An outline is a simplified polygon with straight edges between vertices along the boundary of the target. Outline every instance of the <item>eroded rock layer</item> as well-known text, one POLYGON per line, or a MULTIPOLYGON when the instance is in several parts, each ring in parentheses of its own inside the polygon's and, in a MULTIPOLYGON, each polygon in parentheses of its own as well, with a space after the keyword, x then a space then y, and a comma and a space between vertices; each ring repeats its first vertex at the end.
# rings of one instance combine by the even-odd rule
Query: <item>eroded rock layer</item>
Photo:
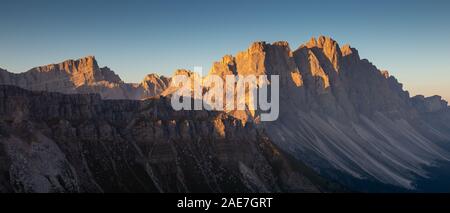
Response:
POLYGON ((11 86, 0 86, 0 191, 5 192, 292 192, 316 192, 330 189, 328 183, 302 164, 286 156, 271 142, 262 130, 249 123, 243 123, 223 113, 187 111, 173 111, 170 106, 170 102, 164 99, 149 99, 145 101, 121 100, 101 100, 99 95, 65 95, 58 93, 32 92, 11 86))

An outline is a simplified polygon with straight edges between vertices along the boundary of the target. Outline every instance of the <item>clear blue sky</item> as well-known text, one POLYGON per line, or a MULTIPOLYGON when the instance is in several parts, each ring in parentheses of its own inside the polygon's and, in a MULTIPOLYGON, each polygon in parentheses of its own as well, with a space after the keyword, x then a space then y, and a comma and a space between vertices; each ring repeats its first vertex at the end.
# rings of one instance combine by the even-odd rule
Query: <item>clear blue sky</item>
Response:
POLYGON ((293 49, 310 38, 321 34, 331 36, 341 44, 349 43, 360 51, 361 56, 370 60, 381 69, 387 69, 401 81, 413 94, 422 93, 427 95, 440 94, 450 100, 450 1, 378 1, 316 1, 292 1, 208 0, 201 1, 189 0, 140 1, 50 0, 30 1, 16 0, 0 0, 0 67, 13 72, 21 72, 38 65, 58 62, 71 58, 75 59, 87 55, 95 55, 101 66, 109 66, 127 82, 138 82, 148 73, 155 72, 169 76, 176 68, 186 68, 191 69, 195 66, 202 66, 208 70, 213 61, 219 60, 224 54, 233 54, 247 48, 252 41, 263 40, 271 42, 279 40, 287 40, 293 49))

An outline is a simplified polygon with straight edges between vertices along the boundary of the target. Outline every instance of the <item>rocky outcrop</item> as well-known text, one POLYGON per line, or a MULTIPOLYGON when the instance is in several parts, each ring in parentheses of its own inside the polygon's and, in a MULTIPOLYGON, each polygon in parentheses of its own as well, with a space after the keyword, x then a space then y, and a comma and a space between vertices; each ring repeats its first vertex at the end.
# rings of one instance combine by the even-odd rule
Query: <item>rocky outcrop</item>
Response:
POLYGON ((448 110, 448 102, 442 99, 442 97, 440 96, 424 97, 423 95, 419 95, 412 98, 412 102, 414 106, 418 111, 428 113, 448 110))
POLYGON ((271 142, 262 130, 250 123, 243 123, 223 113, 200 111, 172 111, 169 102, 163 98, 149 99, 145 101, 121 100, 102 100, 99 95, 65 95, 57 93, 33 92, 10 86, 0 86, 0 185, 0 191, 9 192, 164 192, 314 192, 330 189, 330 185, 306 166, 288 157, 271 142))
POLYGON ((170 78, 169 78, 162 76, 161 77, 156 74, 148 74, 144 79, 141 84, 141 86, 143 89, 145 94, 141 95, 144 97, 151 97, 156 96, 160 94, 166 89, 170 86, 170 78))
MULTIPOLYGON (((356 49, 346 45, 341 48, 337 42, 328 37, 320 36, 292 51, 286 42, 277 42, 270 44, 263 42, 253 43, 248 50, 238 53, 236 57, 226 56, 219 62, 214 63, 210 74, 259 75, 280 75, 280 116, 277 121, 260 124, 266 129, 269 136, 280 148, 307 163, 321 173, 331 178, 344 180, 335 176, 341 172, 353 178, 413 189, 415 180, 428 177, 424 169, 440 161, 450 160, 449 152, 437 142, 450 141, 450 129, 442 119, 429 119, 421 112, 431 112, 444 109, 448 110, 447 104, 435 98, 420 103, 417 98, 411 99, 400 83, 386 71, 381 71, 365 59, 361 59, 356 49)), ((258 122, 258 113, 248 115, 258 122)), ((369 190, 363 187, 359 190, 369 190)))
MULTIPOLYGON (((213 65, 209 75, 280 75, 280 117, 274 122, 259 122, 260 111, 227 111, 222 113, 201 111, 185 112, 174 112, 166 101, 180 86, 171 85, 171 79, 150 74, 139 84, 125 84, 109 68, 99 68, 93 57, 33 69, 25 73, 12 74, 0 69, 0 83, 16 85, 31 90, 42 90, 69 93, 96 93, 101 95, 63 95, 52 93, 34 93, 8 88, 9 99, 2 102, 3 121, 0 127, 5 145, 0 149, 5 163, 0 168, 8 171, 19 183, 14 185, 9 178, 0 179, 0 189, 25 191, 43 185, 43 191, 52 187, 84 191, 133 191, 139 189, 147 191, 230 191, 315 191, 318 186, 311 177, 304 177, 302 172, 291 168, 290 161, 303 162, 325 177, 340 182, 350 188, 363 191, 373 191, 366 183, 412 190, 417 190, 416 181, 429 178, 427 167, 437 167, 450 160, 448 145, 450 141, 450 110, 447 103, 439 97, 410 96, 401 83, 387 71, 378 69, 369 60, 360 58, 357 50, 349 45, 341 46, 330 37, 320 36, 293 50, 283 41, 273 43, 257 42, 235 56, 227 55, 213 65), (42 161, 49 153, 56 156, 51 165, 65 165, 63 170, 58 170, 59 166, 46 167, 42 161), (40 146, 30 147, 28 136, 51 150, 36 153, 32 150, 44 150, 40 146), (99 99, 146 99, 153 96, 162 96, 159 100, 152 98, 143 102, 129 100, 107 101, 99 99), (67 79, 42 86, 45 79, 67 79), (45 101, 29 103, 37 97, 45 101), (23 167, 28 175, 19 174, 23 167), (131 177, 120 172, 131 171, 131 177), (25 181, 27 176, 38 178, 25 181), (283 169, 276 169, 280 164, 279 155, 283 169), (22 162, 15 166, 9 167, 14 162, 22 162), (58 177, 66 180, 59 184, 58 177), (34 159, 24 163, 22 159, 34 159), (14 156, 10 153, 22 153, 14 156)), ((202 80, 193 71, 177 70, 174 75, 185 75, 191 79, 202 80)), ((205 93, 209 88, 202 88, 205 93)))
POLYGON ((99 67, 97 62, 94 56, 88 56, 77 60, 68 60, 58 64, 52 64, 34 68, 26 72, 17 74, 10 73, 4 70, 0 70, 0 84, 7 85, 12 85, 31 90, 57 92, 69 94, 78 93, 96 93, 105 99, 143 99, 158 95, 168 87, 168 79, 164 77, 160 77, 154 74, 146 77, 140 84, 126 83, 108 67, 99 67))

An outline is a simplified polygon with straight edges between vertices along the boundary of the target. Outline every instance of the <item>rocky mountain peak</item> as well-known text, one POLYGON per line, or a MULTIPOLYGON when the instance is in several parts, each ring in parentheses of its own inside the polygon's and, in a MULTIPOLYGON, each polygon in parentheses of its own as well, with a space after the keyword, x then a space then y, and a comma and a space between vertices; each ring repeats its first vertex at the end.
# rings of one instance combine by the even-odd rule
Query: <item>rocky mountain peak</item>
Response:
POLYGON ((144 81, 155 81, 155 80, 160 78, 158 74, 154 73, 152 73, 147 75, 146 75, 143 80, 144 81))
POLYGON ((289 43, 286 41, 277 41, 271 44, 274 46, 278 46, 287 48, 291 48, 289 46, 289 43))
POLYGON ((94 70, 99 69, 97 62, 94 56, 88 56, 75 60, 72 59, 63 61, 63 62, 55 64, 50 64, 42 66, 37 67, 30 70, 30 71, 45 72, 49 72, 57 70, 65 71, 69 73, 80 72, 94 72, 94 70))
POLYGON ((268 44, 264 41, 256 41, 258 42, 253 42, 250 46, 247 51, 248 53, 263 52, 267 46, 268 44))
POLYGON ((177 75, 185 75, 189 77, 193 75, 193 72, 189 70, 185 69, 178 69, 174 72, 174 76, 177 75))
POLYGON ((307 43, 303 46, 305 46, 313 51, 317 53, 319 51, 328 59, 333 66, 333 68, 337 71, 339 71, 340 61, 342 54, 339 46, 337 42, 330 37, 322 36, 322 35, 317 38, 317 39, 313 38, 307 43))
POLYGON ((346 44, 342 46, 341 49, 342 56, 347 56, 353 54, 355 49, 350 46, 349 44, 346 44))
POLYGON ((360 57, 357 49, 351 47, 348 43, 341 48, 342 57, 344 58, 344 63, 347 65, 353 64, 357 63, 360 59, 360 57))
POLYGON ((442 99, 442 97, 437 95, 429 97, 426 97, 422 95, 418 95, 412 98, 412 102, 416 109, 418 109, 420 113, 421 112, 429 113, 430 112, 436 112, 444 110, 448 108, 448 102, 442 99))
POLYGON ((162 88, 166 88, 168 85, 169 78, 167 78, 164 76, 160 76, 157 74, 151 73, 153 74, 148 74, 143 80, 141 84, 144 85, 158 85, 162 87, 162 88))
POLYGON ((381 71, 380 71, 384 78, 388 79, 390 76, 389 72, 387 70, 383 70, 381 71))
POLYGON ((222 59, 221 63, 224 64, 230 64, 234 63, 234 57, 231 55, 226 55, 222 57, 222 59))
POLYGON ((224 79, 226 75, 235 75, 236 73, 236 63, 235 58, 231 55, 227 55, 223 56, 221 61, 214 62, 209 74, 217 75, 223 77, 224 79))
POLYGON ((313 47, 322 48, 320 49, 325 48, 325 49, 330 48, 334 46, 338 46, 338 43, 333 39, 331 37, 320 35, 317 39, 314 37, 313 37, 306 43, 303 45, 309 48, 315 48, 313 47))
POLYGON ((161 94, 164 90, 168 88, 170 83, 170 79, 163 76, 159 76, 158 74, 151 73, 153 74, 148 74, 143 80, 140 85, 144 90, 144 94, 140 96, 143 98, 155 96, 161 94))
POLYGON ((108 67, 100 68, 94 56, 88 56, 75 60, 67 60, 63 62, 56 64, 51 64, 34 68, 26 72, 32 75, 38 75, 38 73, 47 73, 47 78, 50 76, 52 82, 60 80, 64 81, 68 80, 76 87, 87 84, 93 84, 97 82, 104 81, 114 83, 118 83, 123 82, 118 75, 117 75, 111 70, 108 67))
POLYGON ((315 37, 311 37, 309 41, 301 46, 312 47, 313 47, 317 46, 317 42, 318 43, 316 38, 315 37))
MULTIPOLYGON (((30 121, 37 120, 36 126, 46 133, 56 134, 50 137, 57 143, 70 144, 79 140, 94 142, 103 137, 105 142, 125 142, 124 147, 142 146, 144 150, 174 150, 178 153, 187 153, 176 149, 186 147, 186 142, 191 140, 196 147, 208 138, 229 139, 225 145, 235 141, 249 142, 247 137, 252 131, 246 126, 242 133, 234 131, 252 122, 264 131, 264 136, 293 157, 317 168, 324 176, 335 169, 354 178, 380 182, 410 189, 414 187, 413 181, 427 174, 422 166, 450 159, 450 155, 432 141, 450 141, 450 110, 447 103, 439 96, 428 97, 418 96, 411 98, 398 81, 386 71, 380 70, 366 59, 360 59, 357 50, 348 45, 339 47, 338 43, 329 37, 321 36, 313 39, 291 52, 288 42, 282 41, 272 43, 256 42, 235 56, 227 55, 214 63, 210 73, 222 75, 279 75, 279 118, 272 122, 258 123, 259 111, 229 111, 219 114, 233 120, 218 119, 209 112, 173 112, 166 98, 179 89, 179 85, 169 85, 171 79, 153 74, 147 75, 140 84, 126 84, 108 67, 100 68, 93 56, 35 68, 25 73, 15 74, 0 70, 0 83, 17 86, 30 90, 40 90, 67 93, 96 93, 101 95, 64 95, 56 93, 29 91, 12 87, 0 87, 0 118, 0 138, 5 129, 14 134, 19 130, 7 126, 12 122, 30 121), (101 101, 100 96, 105 99, 145 99, 155 96, 159 97, 143 101, 101 101), (173 135, 177 136, 180 144, 167 149, 167 141, 175 142, 173 135), (49 128, 45 129, 44 121, 48 121, 49 128), (235 140, 234 136, 242 136, 242 140, 235 140), (161 146, 153 149, 155 141, 161 146)), ((100 157, 106 154, 104 147, 96 143, 80 143, 87 150, 97 150, 100 157)), ((184 75, 196 80, 197 73, 183 69, 175 70, 174 75, 184 75)), ((3 138, 0 142, 9 140, 8 145, 17 145, 20 138, 3 138)), ((242 170, 246 175, 253 166, 247 167, 238 166, 232 171, 242 170)), ((242 143, 236 143, 235 150, 256 150, 252 147, 243 149, 242 143)), ((180 164, 203 161, 181 159, 180 164)), ((129 159, 136 159, 136 153, 145 153, 140 150, 131 154, 129 159)), ((171 159, 174 163, 180 158, 175 154, 171 159)), ((113 172, 101 176, 108 177, 119 173, 113 172)), ((258 153, 249 152, 244 156, 253 156, 258 153)), ((190 165, 186 171, 200 167, 190 165)), ((262 173, 260 177, 267 177, 268 173, 262 173)), ((79 167, 78 172, 87 171, 79 167)), ((238 158, 237 163, 246 161, 238 158)), ((24 168, 18 163, 16 168, 24 168)), ((200 152, 194 156, 203 156, 200 152)), ((112 159, 110 155, 104 159, 112 159)))

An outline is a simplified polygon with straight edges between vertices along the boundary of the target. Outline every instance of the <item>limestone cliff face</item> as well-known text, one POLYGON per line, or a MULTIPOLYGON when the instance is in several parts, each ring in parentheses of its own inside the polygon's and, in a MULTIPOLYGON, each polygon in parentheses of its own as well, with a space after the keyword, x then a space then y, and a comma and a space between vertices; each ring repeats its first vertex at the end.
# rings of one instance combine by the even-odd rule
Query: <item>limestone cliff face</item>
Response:
MULTIPOLYGON (((446 161, 450 159, 449 152, 439 145, 438 141, 450 141, 450 128, 445 122, 448 117, 447 103, 437 98, 410 98, 409 94, 397 80, 386 71, 379 70, 366 59, 361 59, 356 49, 346 45, 341 48, 337 42, 328 37, 321 36, 310 40, 292 52, 287 42, 277 42, 270 44, 263 42, 253 43, 247 51, 240 52, 235 56, 225 56, 221 61, 214 63, 210 74, 226 75, 233 74, 280 75, 280 115, 279 120, 260 124, 267 130, 269 136, 280 148, 304 161, 324 174, 335 177, 337 172, 342 172, 353 178, 413 189, 415 179, 427 177, 424 168, 439 161, 446 161), (435 113, 440 113, 440 117, 435 113)), ((257 121, 258 114, 248 114, 257 121)))
POLYGON ((0 86, 0 185, 0 191, 7 192, 194 192, 314 192, 327 190, 327 183, 304 165, 287 157, 268 139, 263 130, 249 123, 243 123, 223 113, 216 113, 204 111, 172 111, 170 105, 170 101, 163 99, 149 99, 145 101, 119 100, 101 100, 100 96, 83 94, 71 95, 43 92, 32 92, 10 86, 0 86))
POLYGON ((9 73, 4 70, 0 70, 0 84, 17 86, 31 90, 58 92, 70 94, 75 93, 95 93, 100 94, 103 99, 143 99, 158 95, 167 87, 167 79, 156 75, 151 79, 147 76, 141 84, 124 83, 110 68, 106 67, 100 68, 94 56, 88 56, 77 60, 68 60, 58 64, 51 64, 34 68, 26 72, 17 74, 9 73))
MULTIPOLYGON (((16 190, 34 189, 42 183, 45 189, 58 184, 58 176, 65 178, 64 187, 83 191, 133 190, 139 188, 151 191, 194 191, 199 188, 205 191, 225 191, 224 186, 246 191, 286 191, 295 185, 286 180, 299 181, 297 173, 284 163, 282 173, 270 173, 267 168, 274 168, 276 156, 292 156, 299 162, 304 162, 322 175, 356 189, 366 191, 371 189, 351 184, 360 181, 416 190, 416 180, 429 178, 426 168, 450 161, 450 151, 446 142, 450 141, 450 110, 447 103, 439 97, 410 96, 401 83, 387 71, 380 70, 366 59, 361 59, 356 49, 348 45, 341 46, 330 37, 319 36, 293 50, 283 41, 273 43, 255 42, 246 50, 234 55, 226 55, 212 66, 210 75, 280 75, 280 116, 275 122, 259 122, 259 112, 233 111, 223 113, 197 112, 173 112, 165 100, 179 88, 170 85, 171 79, 150 74, 139 84, 124 83, 109 68, 99 68, 93 57, 33 69, 25 73, 12 74, 0 69, 0 84, 9 84, 32 90, 42 90, 69 93, 97 93, 104 99, 142 99, 162 95, 161 100, 133 101, 101 101, 98 95, 63 95, 52 93, 32 93, 21 90, 7 89, 8 98, 1 102, 0 111, 4 114, 1 130, 5 148, 0 149, 0 157, 9 163, 0 165, 0 169, 10 168, 11 163, 23 159, 44 159, 44 153, 34 154, 30 150, 41 150, 40 146, 29 148, 29 137, 50 149, 44 151, 58 157, 52 165, 64 165, 65 170, 58 170, 59 166, 46 167, 38 160, 16 165, 10 173, 20 183, 11 185, 9 179, 0 179, 0 186, 16 190), (20 167, 35 173, 33 180, 21 180, 20 167), (118 168, 134 172, 132 177, 124 176, 118 168), (203 180, 193 187, 188 184, 199 177, 203 180), (130 178, 138 185, 129 186, 123 180, 130 178), (147 178, 153 183, 142 188, 142 183, 148 183, 147 178), (36 130, 31 132, 23 131, 29 127, 36 130), (227 183, 225 176, 233 177, 227 183), (294 173, 296 178, 285 176, 294 173), (14 91, 22 91, 16 97, 14 91), (37 97, 46 101, 37 102, 37 97), (130 161, 129 156, 138 156, 130 161), (282 183, 274 184, 280 178, 282 183), (48 79, 60 79, 53 82, 48 79)), ((187 70, 178 70, 174 73, 194 78, 194 73, 187 70)), ((312 190, 316 185, 307 183, 297 190, 312 190)))
POLYGON ((33 90, 47 90, 63 92, 69 92, 80 86, 87 84, 93 84, 97 82, 106 81, 112 83, 123 83, 119 77, 107 67, 103 68, 99 68, 98 64, 93 56, 89 56, 78 60, 68 60, 58 64, 51 64, 34 68, 24 73, 18 74, 12 74, 9 79, 2 79, 2 84, 10 84, 33 90))
POLYGON ((58 81, 58 77, 66 75, 69 77, 71 82, 76 86, 80 86, 86 84, 92 84, 96 82, 103 81, 107 81, 113 83, 122 83, 121 78, 112 71, 108 67, 100 68, 97 63, 94 56, 87 56, 89 57, 82 58, 78 60, 68 60, 63 62, 59 64, 53 64, 39 67, 31 69, 28 73, 36 78, 40 78, 39 74, 46 74, 55 78, 47 79, 39 79, 35 82, 28 82, 32 84, 38 83, 45 84, 48 83, 45 80, 49 81, 48 84, 51 85, 53 81, 58 81))
POLYGON ((148 97, 152 97, 160 94, 166 89, 170 86, 170 78, 169 78, 162 76, 161 77, 156 74, 148 74, 143 80, 141 84, 142 87, 145 92, 146 93, 142 96, 148 97))
POLYGON ((326 114, 343 118, 353 117, 358 112, 368 114, 378 111, 389 112, 393 114, 407 114, 413 109, 408 92, 402 90, 402 86, 397 80, 386 72, 380 71, 367 60, 361 60, 356 49, 346 45, 341 49, 337 42, 328 37, 320 36, 318 39, 314 38, 294 51, 291 50, 287 42, 277 42, 270 44, 263 42, 255 42, 246 51, 240 52, 234 57, 230 55, 224 56, 222 60, 213 64, 210 74, 222 76, 227 75, 246 75, 250 74, 257 75, 279 75, 281 88, 289 92, 282 92, 282 98, 290 99, 290 101, 299 102, 299 106, 307 110, 319 110, 326 114))

